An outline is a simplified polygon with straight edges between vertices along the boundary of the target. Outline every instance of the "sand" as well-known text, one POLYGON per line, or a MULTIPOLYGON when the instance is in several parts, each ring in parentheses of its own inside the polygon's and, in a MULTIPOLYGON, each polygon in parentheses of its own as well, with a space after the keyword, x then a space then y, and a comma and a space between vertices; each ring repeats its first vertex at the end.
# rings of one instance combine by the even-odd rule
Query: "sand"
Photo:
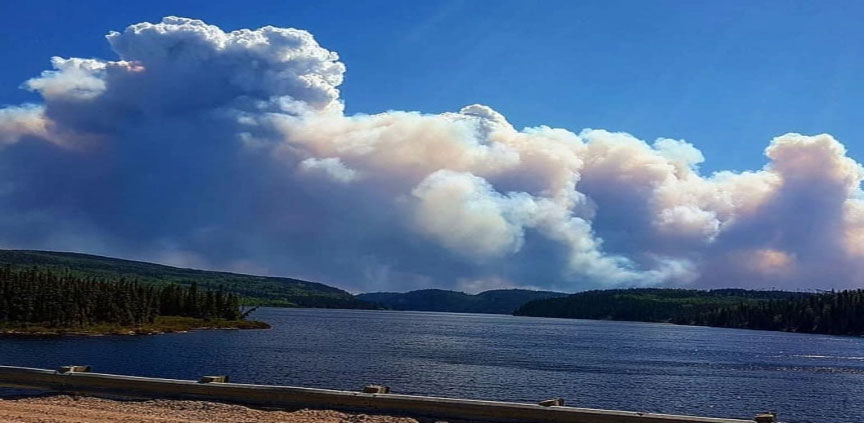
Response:
POLYGON ((274 423, 419 423, 411 418, 347 413, 326 410, 268 411, 237 405, 198 401, 162 400, 130 401, 121 401, 91 397, 74 397, 66 395, 51 395, 0 399, 0 422, 7 423, 154 423, 235 423, 240 422, 257 423, 261 422, 274 423))

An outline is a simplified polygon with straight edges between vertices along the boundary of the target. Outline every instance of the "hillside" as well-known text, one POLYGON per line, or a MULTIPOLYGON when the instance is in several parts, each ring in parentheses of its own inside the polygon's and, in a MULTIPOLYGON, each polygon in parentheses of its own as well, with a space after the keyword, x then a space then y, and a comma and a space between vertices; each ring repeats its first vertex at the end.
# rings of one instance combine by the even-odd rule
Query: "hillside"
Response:
POLYGON ((647 289, 628 289, 600 290, 583 292, 564 297, 531 301, 518 308, 513 314, 527 316, 611 320, 621 320, 655 322, 667 322, 689 324, 699 321, 702 315, 721 308, 770 300, 779 300, 801 298, 811 295, 807 293, 779 291, 757 291, 737 289, 698 290, 645 288, 647 289))
POLYGON ((503 314, 510 314, 520 306, 533 300, 565 296, 567 294, 547 291, 537 291, 518 289, 512 289, 492 290, 473 295, 455 291, 435 289, 426 289, 401 293, 384 292, 360 294, 355 297, 361 300, 376 303, 388 309, 401 310, 478 313, 503 314))
POLYGON ((69 272, 81 276, 92 276, 104 278, 122 277, 150 284, 163 285, 170 284, 189 285, 193 282, 206 289, 216 289, 221 286, 227 290, 241 295, 247 302, 272 306, 336 308, 375 308, 374 305, 358 300, 347 292, 324 284, 289 278, 247 275, 234 273, 188 269, 143 262, 76 253, 43 251, 17 250, 0 250, 0 265, 9 265, 13 268, 26 268, 36 266, 58 272, 69 272))

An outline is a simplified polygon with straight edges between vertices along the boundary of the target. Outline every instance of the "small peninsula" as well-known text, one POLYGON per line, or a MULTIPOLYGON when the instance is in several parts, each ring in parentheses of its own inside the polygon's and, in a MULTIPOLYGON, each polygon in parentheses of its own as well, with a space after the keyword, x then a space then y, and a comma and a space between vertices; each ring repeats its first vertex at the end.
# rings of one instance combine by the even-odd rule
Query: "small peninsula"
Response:
POLYGON ((243 312, 239 295, 221 290, 201 290, 195 282, 187 286, 142 284, 135 280, 127 280, 123 277, 107 278, 80 275, 69 271, 59 272, 42 268, 16 269, 6 266, 0 270, 0 334, 26 336, 152 334, 187 331, 201 329, 258 329, 269 328, 268 323, 246 320, 249 311, 243 312))

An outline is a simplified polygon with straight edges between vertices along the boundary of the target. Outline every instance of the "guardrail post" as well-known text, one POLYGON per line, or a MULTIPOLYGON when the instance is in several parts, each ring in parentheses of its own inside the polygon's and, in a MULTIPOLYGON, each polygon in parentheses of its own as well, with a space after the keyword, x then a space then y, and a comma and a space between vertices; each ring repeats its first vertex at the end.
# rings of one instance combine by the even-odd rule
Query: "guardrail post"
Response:
POLYGON ((772 413, 764 413, 756 415, 754 419, 756 423, 775 423, 777 422, 776 418, 776 414, 772 413))
POLYGON ((390 388, 386 386, 380 385, 366 385, 362 390, 363 393, 368 393, 372 394, 377 393, 382 394, 386 394, 391 392, 390 388))
POLYGON ((545 400, 538 402, 538 405, 547 407, 556 406, 564 406, 564 399, 562 398, 555 398, 551 399, 545 400))
POLYGON ((226 383, 229 381, 229 377, 226 375, 215 375, 211 376, 203 376, 199 381, 199 383, 226 383))
POLYGON ((83 373, 90 372, 92 368, 90 365, 70 365, 66 366, 62 366, 57 369, 57 373, 83 373))

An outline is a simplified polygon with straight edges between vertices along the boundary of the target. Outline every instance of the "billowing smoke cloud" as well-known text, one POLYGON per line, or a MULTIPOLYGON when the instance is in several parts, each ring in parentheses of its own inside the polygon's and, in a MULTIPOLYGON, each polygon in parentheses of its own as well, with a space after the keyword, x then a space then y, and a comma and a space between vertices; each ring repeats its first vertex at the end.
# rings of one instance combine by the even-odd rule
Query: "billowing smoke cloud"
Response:
POLYGON ((864 197, 860 189, 862 169, 832 136, 788 134, 773 139, 766 150, 767 165, 751 172, 699 173, 702 153, 686 141, 662 138, 650 144, 628 134, 599 130, 571 131, 546 127, 515 129, 503 116, 485 105, 470 105, 457 112, 434 115, 395 111, 373 115, 345 115, 338 89, 346 69, 336 54, 321 47, 306 31, 268 27, 228 32, 193 19, 170 17, 157 24, 140 23, 106 36, 119 60, 52 58, 53 68, 23 84, 43 97, 42 104, 0 108, 0 243, 6 247, 76 250, 193 266, 313 278, 357 290, 404 290, 431 286, 469 289, 520 286, 569 290, 624 286, 731 286, 796 288, 856 286, 864 268, 864 197))

